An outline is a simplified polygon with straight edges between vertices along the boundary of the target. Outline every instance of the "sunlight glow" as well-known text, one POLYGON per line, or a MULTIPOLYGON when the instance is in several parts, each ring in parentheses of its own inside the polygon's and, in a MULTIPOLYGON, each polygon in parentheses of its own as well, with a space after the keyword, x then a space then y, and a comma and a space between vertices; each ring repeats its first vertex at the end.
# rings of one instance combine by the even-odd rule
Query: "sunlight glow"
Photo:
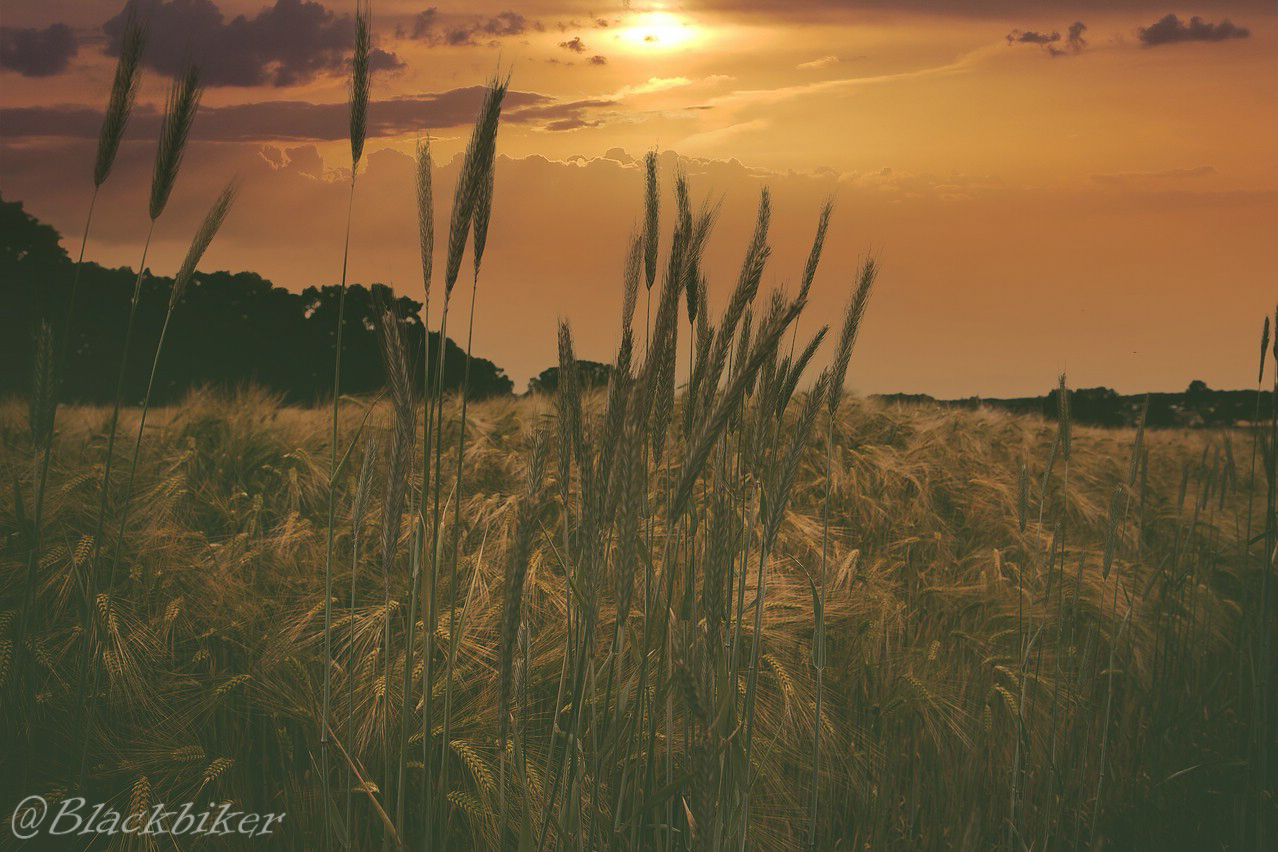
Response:
POLYGON ((669 12, 661 11, 648 11, 635 16, 620 32, 620 39, 632 49, 644 51, 663 51, 688 46, 699 38, 699 30, 692 22, 669 12))

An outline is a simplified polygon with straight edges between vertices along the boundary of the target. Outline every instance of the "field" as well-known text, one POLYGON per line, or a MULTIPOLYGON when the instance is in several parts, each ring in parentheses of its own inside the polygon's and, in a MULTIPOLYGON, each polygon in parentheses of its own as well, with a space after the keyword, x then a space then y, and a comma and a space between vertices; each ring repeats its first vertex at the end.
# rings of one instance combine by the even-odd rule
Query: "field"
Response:
MULTIPOLYGON (((761 632, 750 613, 761 541, 751 486, 697 494, 691 514, 707 521, 676 583, 692 582, 703 604, 716 571, 745 591, 745 613, 728 598, 723 625, 685 597, 670 621, 673 662, 652 651, 656 741, 623 747, 643 642, 656 617, 664 565, 638 569, 625 651, 613 676, 619 561, 572 565, 583 600, 565 584, 562 551, 589 553, 591 542, 575 540, 581 493, 544 501, 531 540, 518 540, 531 438, 554 413, 553 398, 471 405, 455 618, 442 600, 433 636, 436 702, 443 700, 450 623, 457 635, 448 747, 432 757, 449 762, 447 848, 494 848, 499 831, 499 657, 512 547, 529 547, 510 702, 523 770, 505 760, 507 838, 547 821, 550 845, 584 849, 587 842, 686 847, 718 818, 736 835, 740 729, 727 729, 707 754, 703 700, 721 703, 728 673, 703 670, 737 640, 745 660, 730 696, 754 690, 748 829, 753 849, 801 847, 815 778, 820 778, 816 848, 1242 848, 1270 802, 1255 802, 1249 641, 1258 618, 1259 566, 1241 571, 1239 536, 1254 498, 1243 436, 1209 432, 1147 432, 1094 430, 1074 427, 1067 472, 1054 423, 991 412, 961 412, 844 400, 832 421, 832 473, 826 480, 824 436, 813 437, 800 455, 791 498, 768 558, 761 632), (566 642, 590 640, 574 770, 548 812, 545 768, 572 708, 562 692, 566 642), (829 508, 820 776, 812 770, 815 695, 813 579, 821 568, 826 485, 829 508), (615 809, 655 742, 656 782, 615 809), (693 650, 715 630, 715 649, 693 650), (1136 486, 1126 487, 1136 446, 1136 486)), ((288 815, 282 848, 316 848, 323 821, 319 773, 323 675, 327 414, 283 407, 261 393, 229 398, 206 394, 154 414, 141 459, 136 504, 119 552, 114 599, 97 596, 102 701, 87 740, 86 792, 118 806, 209 799, 288 815)), ((401 551, 384 577, 377 545, 384 518, 384 464, 373 463, 369 496, 357 507, 355 470, 341 481, 333 619, 332 719, 346 754, 332 769, 336 817, 356 848, 375 848, 387 831, 374 800, 409 841, 423 836, 422 663, 420 641, 412 645, 407 765, 397 767, 412 559, 401 551), (400 794, 411 804, 394 822, 400 794)), ((16 616, 26 567, 19 506, 6 502, 4 686, 6 788, 63 795, 80 788, 84 585, 109 409, 68 409, 59 420, 30 646, 22 652, 16 616)), ((4 464, 27 494, 32 466, 23 407, 7 405, 1 428, 4 464)), ((646 532, 652 553, 677 540, 657 512, 646 532)), ((341 433, 349 441, 364 420, 364 403, 346 406, 341 433)), ((392 413, 374 405, 365 433, 391 431, 392 413)), ((670 480, 654 469, 648 504, 660 505, 670 480)), ((543 488, 559 496, 558 462, 551 448, 543 488)), ((587 396, 585 417, 600 414, 604 400, 587 396)))

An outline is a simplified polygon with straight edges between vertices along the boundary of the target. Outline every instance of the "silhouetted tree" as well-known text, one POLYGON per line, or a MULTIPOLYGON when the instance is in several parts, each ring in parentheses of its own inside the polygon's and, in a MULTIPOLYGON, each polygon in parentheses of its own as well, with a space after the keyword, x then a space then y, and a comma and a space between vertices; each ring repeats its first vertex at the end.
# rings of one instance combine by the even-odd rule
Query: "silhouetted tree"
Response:
MULTIPOLYGON (((198 272, 173 315, 165 356, 159 364, 155 401, 172 401, 196 385, 230 388, 252 382, 282 394, 289 402, 312 403, 331 391, 331 365, 334 359, 338 287, 310 287, 298 294, 279 288, 255 273, 198 272)), ((28 392, 33 331, 40 317, 48 318, 57 334, 62 332, 74 267, 60 245, 58 232, 23 211, 21 203, 0 200, 0 394, 28 392)), ((113 395, 135 272, 85 263, 70 328, 71 340, 61 388, 64 400, 107 402, 113 395)), ((348 287, 345 321, 342 388, 352 394, 376 392, 386 380, 372 322, 380 309, 390 309, 401 321, 417 375, 421 375, 424 333, 420 315, 421 303, 377 284, 348 287)), ((142 354, 154 349, 172 287, 172 278, 146 276, 141 293, 133 352, 125 379, 125 401, 140 402, 146 386, 151 361, 142 354)), ((491 361, 474 357, 470 370, 470 394, 476 398, 511 394, 514 383, 491 361)), ((465 352, 449 339, 443 385, 450 392, 460 388, 465 368, 465 352)), ((431 334, 430 353, 437 352, 437 334, 431 334)))
MULTIPOLYGON (((576 361, 581 384, 583 390, 606 387, 611 376, 611 365, 582 359, 576 361)), ((558 389, 560 369, 557 365, 542 371, 529 382, 528 393, 553 393, 558 389)))

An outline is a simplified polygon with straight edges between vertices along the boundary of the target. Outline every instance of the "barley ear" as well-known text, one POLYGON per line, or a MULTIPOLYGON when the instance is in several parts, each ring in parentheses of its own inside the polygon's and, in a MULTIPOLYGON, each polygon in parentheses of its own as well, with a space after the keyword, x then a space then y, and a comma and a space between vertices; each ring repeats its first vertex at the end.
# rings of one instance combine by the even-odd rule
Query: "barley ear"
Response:
POLYGON ((1150 397, 1147 393, 1144 398, 1135 436, 1127 480, 1128 489, 1134 489, 1137 481, 1140 460, 1144 446, 1144 439, 1148 416, 1150 397))
POLYGON ((1273 341, 1273 353, 1276 363, 1278 363, 1278 306, 1275 307, 1275 325, 1273 341))
POLYGON ((1071 451, 1071 432, 1069 392, 1066 383, 1066 376, 1063 372, 1059 378, 1058 397, 1058 412, 1062 457, 1067 463, 1070 459, 1071 451))
POLYGON ((805 298, 809 292, 812 285, 823 248, 833 207, 833 199, 829 198, 824 202, 819 218, 817 232, 804 270, 800 292, 801 298, 805 298))
POLYGON ((1023 460, 1020 467, 1020 479, 1018 493, 1018 513, 1019 529, 1023 534, 1027 528, 1029 508, 1029 474, 1027 465, 1023 460))
POLYGON ((493 166, 501 106, 510 81, 508 77, 504 80, 494 79, 488 88, 464 155, 454 192, 453 207, 450 220, 445 276, 445 300, 449 297, 458 277, 467 239, 474 220, 476 208, 490 178, 489 171, 493 166))
MULTIPOLYGON (((698 314, 698 309, 701 301, 700 290, 702 282, 701 276, 695 271, 686 277, 684 286, 688 320, 690 325, 695 324, 698 314)), ((690 264, 695 262, 695 258, 689 258, 690 264)))
POLYGON ((231 179, 224 188, 206 215, 189 248, 186 256, 174 280, 169 307, 170 311, 181 298, 194 273, 199 262, 225 220, 238 192, 238 179, 231 179))
POLYGON ((352 181, 361 159, 366 139, 368 109, 371 89, 370 57, 371 39, 371 0, 358 0, 356 14, 356 27, 349 100, 349 126, 352 156, 352 181))
POLYGON ((658 252, 659 204, 657 166, 657 151, 649 151, 645 156, 646 185, 645 200, 645 216, 643 234, 643 255, 646 289, 650 291, 654 285, 658 252))
POLYGON ((624 267, 623 284, 622 331, 630 329, 637 301, 637 293, 643 258, 643 235, 633 235, 624 267))
POLYGON ((474 266, 474 275, 478 276, 486 244, 489 223, 491 215, 494 188, 496 164, 495 159, 489 165, 484 180, 479 188, 474 211, 473 234, 474 266))
POLYGON ((1266 315, 1264 322, 1261 340, 1260 351, 1260 359, 1258 379, 1258 384, 1263 383, 1264 368, 1270 337, 1270 318, 1266 315))
POLYGON ((863 265, 856 290, 846 309, 838 346, 832 368, 832 382, 827 404, 829 412, 833 414, 838 408, 850 359, 864 314, 877 276, 879 267, 873 258, 867 258, 863 265))
POLYGON ((166 206, 177 177, 192 124, 196 114, 203 91, 200 68, 189 63, 173 84, 167 99, 154 168, 150 200, 149 214, 152 221, 158 219, 166 206))
POLYGON ((47 321, 41 321, 35 340, 33 366, 33 377, 29 408, 29 425, 33 443, 38 447, 45 446, 52 432, 57 394, 54 364, 53 339, 52 329, 47 321))
POLYGON ((133 107, 141 76, 141 59, 147 39, 147 26, 138 20, 135 4, 129 6, 112 88, 100 133, 94 170, 94 185, 99 188, 108 178, 133 107))
POLYGON ((435 242, 433 204, 432 165, 429 139, 424 143, 418 142, 416 153, 416 187, 420 250, 424 291, 428 300, 433 269, 433 255, 435 242))

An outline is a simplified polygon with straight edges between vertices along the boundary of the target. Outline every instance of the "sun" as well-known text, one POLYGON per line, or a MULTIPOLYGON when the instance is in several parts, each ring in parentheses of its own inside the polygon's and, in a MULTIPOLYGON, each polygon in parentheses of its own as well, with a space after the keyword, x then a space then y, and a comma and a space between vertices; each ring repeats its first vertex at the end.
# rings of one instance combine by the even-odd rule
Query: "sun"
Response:
POLYGON ((688 46, 698 39, 698 28, 690 21, 670 12, 660 11, 647 11, 634 16, 620 32, 621 41, 633 49, 643 51, 665 51, 688 46))

